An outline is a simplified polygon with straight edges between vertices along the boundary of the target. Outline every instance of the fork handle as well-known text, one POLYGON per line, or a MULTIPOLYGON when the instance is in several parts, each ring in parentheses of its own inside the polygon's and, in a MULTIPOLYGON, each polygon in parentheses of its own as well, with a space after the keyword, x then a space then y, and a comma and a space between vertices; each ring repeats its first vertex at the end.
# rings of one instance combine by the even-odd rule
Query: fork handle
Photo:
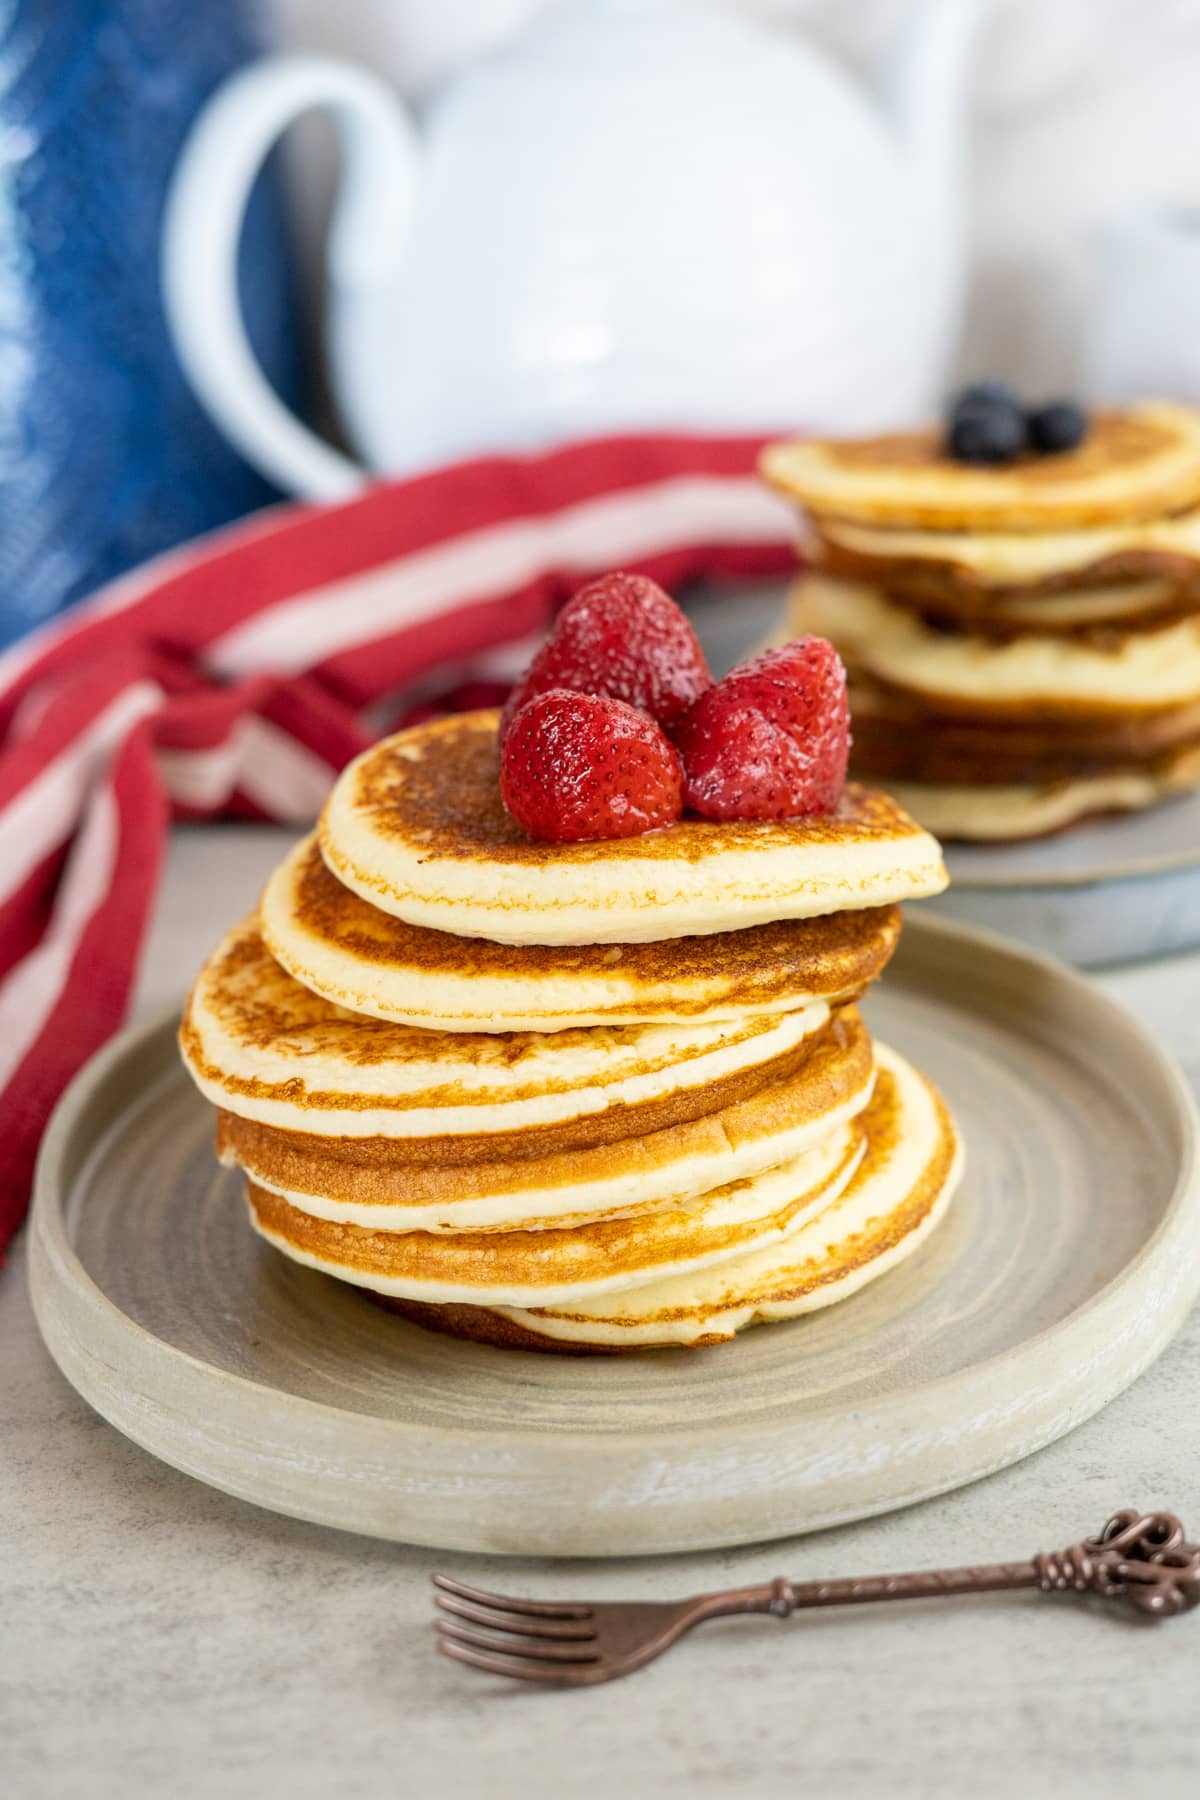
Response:
POLYGON ((823 1607, 947 1596, 958 1594, 1035 1587, 1039 1580, 1033 1561, 1020 1562, 887 1574, 873 1577, 836 1579, 795 1583, 782 1577, 759 1588, 744 1591, 756 1601, 755 1609, 786 1617, 795 1611, 823 1607))
POLYGON ((701 1619, 748 1611, 789 1617, 795 1610, 1016 1589, 1100 1594, 1103 1598, 1123 1601, 1151 1617, 1168 1617, 1200 1604, 1200 1548, 1186 1543, 1179 1520, 1167 1513, 1141 1515, 1130 1509, 1112 1516, 1100 1535, 1057 1553, 1039 1553, 1027 1561, 798 1583, 781 1578, 763 1585, 703 1597, 697 1602, 701 1619))

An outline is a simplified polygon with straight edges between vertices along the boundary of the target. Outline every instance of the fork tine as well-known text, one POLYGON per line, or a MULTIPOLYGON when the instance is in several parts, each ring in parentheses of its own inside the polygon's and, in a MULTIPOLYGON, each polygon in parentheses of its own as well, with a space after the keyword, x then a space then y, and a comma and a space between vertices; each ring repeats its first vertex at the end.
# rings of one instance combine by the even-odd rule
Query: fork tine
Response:
POLYGON ((438 1592, 435 1596, 435 1604, 440 1612, 498 1631, 550 1639, 579 1640, 592 1639, 595 1634, 593 1625, 587 1619, 551 1619, 505 1612, 460 1599, 456 1596, 438 1592))
POLYGON ((441 1591, 478 1604, 524 1615, 569 1619, 587 1618, 591 1616, 591 1608, 581 1603, 565 1602, 546 1602, 499 1594, 469 1586, 440 1573, 435 1573, 432 1578, 433 1585, 441 1591))
POLYGON ((558 1664, 505 1654, 481 1651, 447 1640, 439 1640, 437 1648, 442 1655, 482 1671, 512 1678, 550 1685, 568 1686, 605 1679, 598 1664, 558 1664))
POLYGON ((449 1642, 510 1656, 524 1656, 538 1661, 569 1663, 586 1663, 598 1661, 600 1654, 594 1640, 581 1642, 510 1637, 475 1626, 467 1626, 451 1620, 438 1619, 436 1623, 440 1642, 449 1642))

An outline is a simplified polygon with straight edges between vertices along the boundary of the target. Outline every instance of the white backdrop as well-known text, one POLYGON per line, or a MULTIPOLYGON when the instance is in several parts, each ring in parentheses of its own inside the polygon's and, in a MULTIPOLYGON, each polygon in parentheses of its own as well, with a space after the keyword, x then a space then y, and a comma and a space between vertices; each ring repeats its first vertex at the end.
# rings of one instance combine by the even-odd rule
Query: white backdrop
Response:
MULTIPOLYGON (((1151 202, 1200 203, 1200 0, 995 0, 978 61, 972 137, 972 288, 962 367, 1006 374, 1036 392, 1071 385, 1077 374, 1077 349, 1092 276, 1088 244, 1103 218, 1151 202)), ((466 59, 501 41, 542 8, 564 0, 273 0, 284 46, 327 51, 367 62, 416 102, 466 59)), ((735 0, 753 11, 801 30, 868 79, 876 52, 910 7, 910 0, 735 0)), ((312 272, 332 179, 327 134, 306 122, 293 145, 306 258, 312 272)))

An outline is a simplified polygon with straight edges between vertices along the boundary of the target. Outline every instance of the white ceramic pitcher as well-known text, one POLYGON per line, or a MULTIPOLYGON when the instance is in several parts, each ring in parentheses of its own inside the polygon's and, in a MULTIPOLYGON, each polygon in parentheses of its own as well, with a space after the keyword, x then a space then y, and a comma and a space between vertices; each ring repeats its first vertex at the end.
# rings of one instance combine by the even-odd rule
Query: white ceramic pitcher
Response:
POLYGON ((1105 220, 1094 235, 1092 277, 1083 333, 1082 363, 1083 385, 1090 398, 1123 404, 1149 394, 1200 403, 1200 209, 1164 206, 1138 208, 1105 220))
POLYGON ((884 72, 886 109, 800 40, 720 6, 689 0, 567 0, 507 49, 477 62, 435 97, 419 129, 397 98, 369 72, 321 58, 270 59, 235 78, 210 104, 183 153, 164 222, 164 295, 179 353, 203 402, 244 454, 288 490, 329 498, 354 490, 369 470, 403 472, 486 449, 519 449, 622 428, 869 428, 914 417, 932 405, 956 334, 962 291, 960 220, 962 99, 978 0, 923 0, 884 72), (281 405, 258 370, 240 320, 235 283, 236 245, 247 195, 266 151, 292 120, 314 106, 333 112, 344 168, 328 246, 328 350, 333 389, 361 466, 322 441, 281 405))

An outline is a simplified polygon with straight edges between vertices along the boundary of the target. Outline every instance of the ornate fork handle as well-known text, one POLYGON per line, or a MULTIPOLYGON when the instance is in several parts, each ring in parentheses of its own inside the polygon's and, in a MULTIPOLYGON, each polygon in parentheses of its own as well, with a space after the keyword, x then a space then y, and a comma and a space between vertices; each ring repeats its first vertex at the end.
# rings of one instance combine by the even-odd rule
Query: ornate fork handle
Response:
POLYGON ((748 1613, 786 1617, 804 1609, 1014 1589, 1097 1595, 1153 1620, 1200 1607, 1200 1547, 1186 1542, 1180 1521, 1168 1512, 1141 1514, 1131 1509, 1113 1515, 1099 1534, 1059 1552, 1037 1554, 1028 1561, 800 1583, 781 1578, 767 1584, 673 1601, 541 1601, 473 1588, 441 1575, 435 1576, 440 1651, 452 1659, 490 1673, 560 1686, 590 1685, 630 1673, 658 1657, 698 1624, 723 1616, 748 1613))
POLYGON ((911 1572, 874 1577, 795 1583, 780 1577, 768 1585, 707 1597, 702 1607, 705 1618, 743 1611, 766 1612, 783 1618, 803 1609, 1035 1587, 1048 1594, 1061 1592, 1094 1593, 1105 1599, 1124 1602, 1152 1618, 1170 1617, 1200 1605, 1200 1547, 1186 1543, 1181 1523, 1172 1513, 1139 1514, 1130 1508, 1111 1517, 1099 1535, 1059 1552, 1039 1553, 1028 1561, 911 1572))

